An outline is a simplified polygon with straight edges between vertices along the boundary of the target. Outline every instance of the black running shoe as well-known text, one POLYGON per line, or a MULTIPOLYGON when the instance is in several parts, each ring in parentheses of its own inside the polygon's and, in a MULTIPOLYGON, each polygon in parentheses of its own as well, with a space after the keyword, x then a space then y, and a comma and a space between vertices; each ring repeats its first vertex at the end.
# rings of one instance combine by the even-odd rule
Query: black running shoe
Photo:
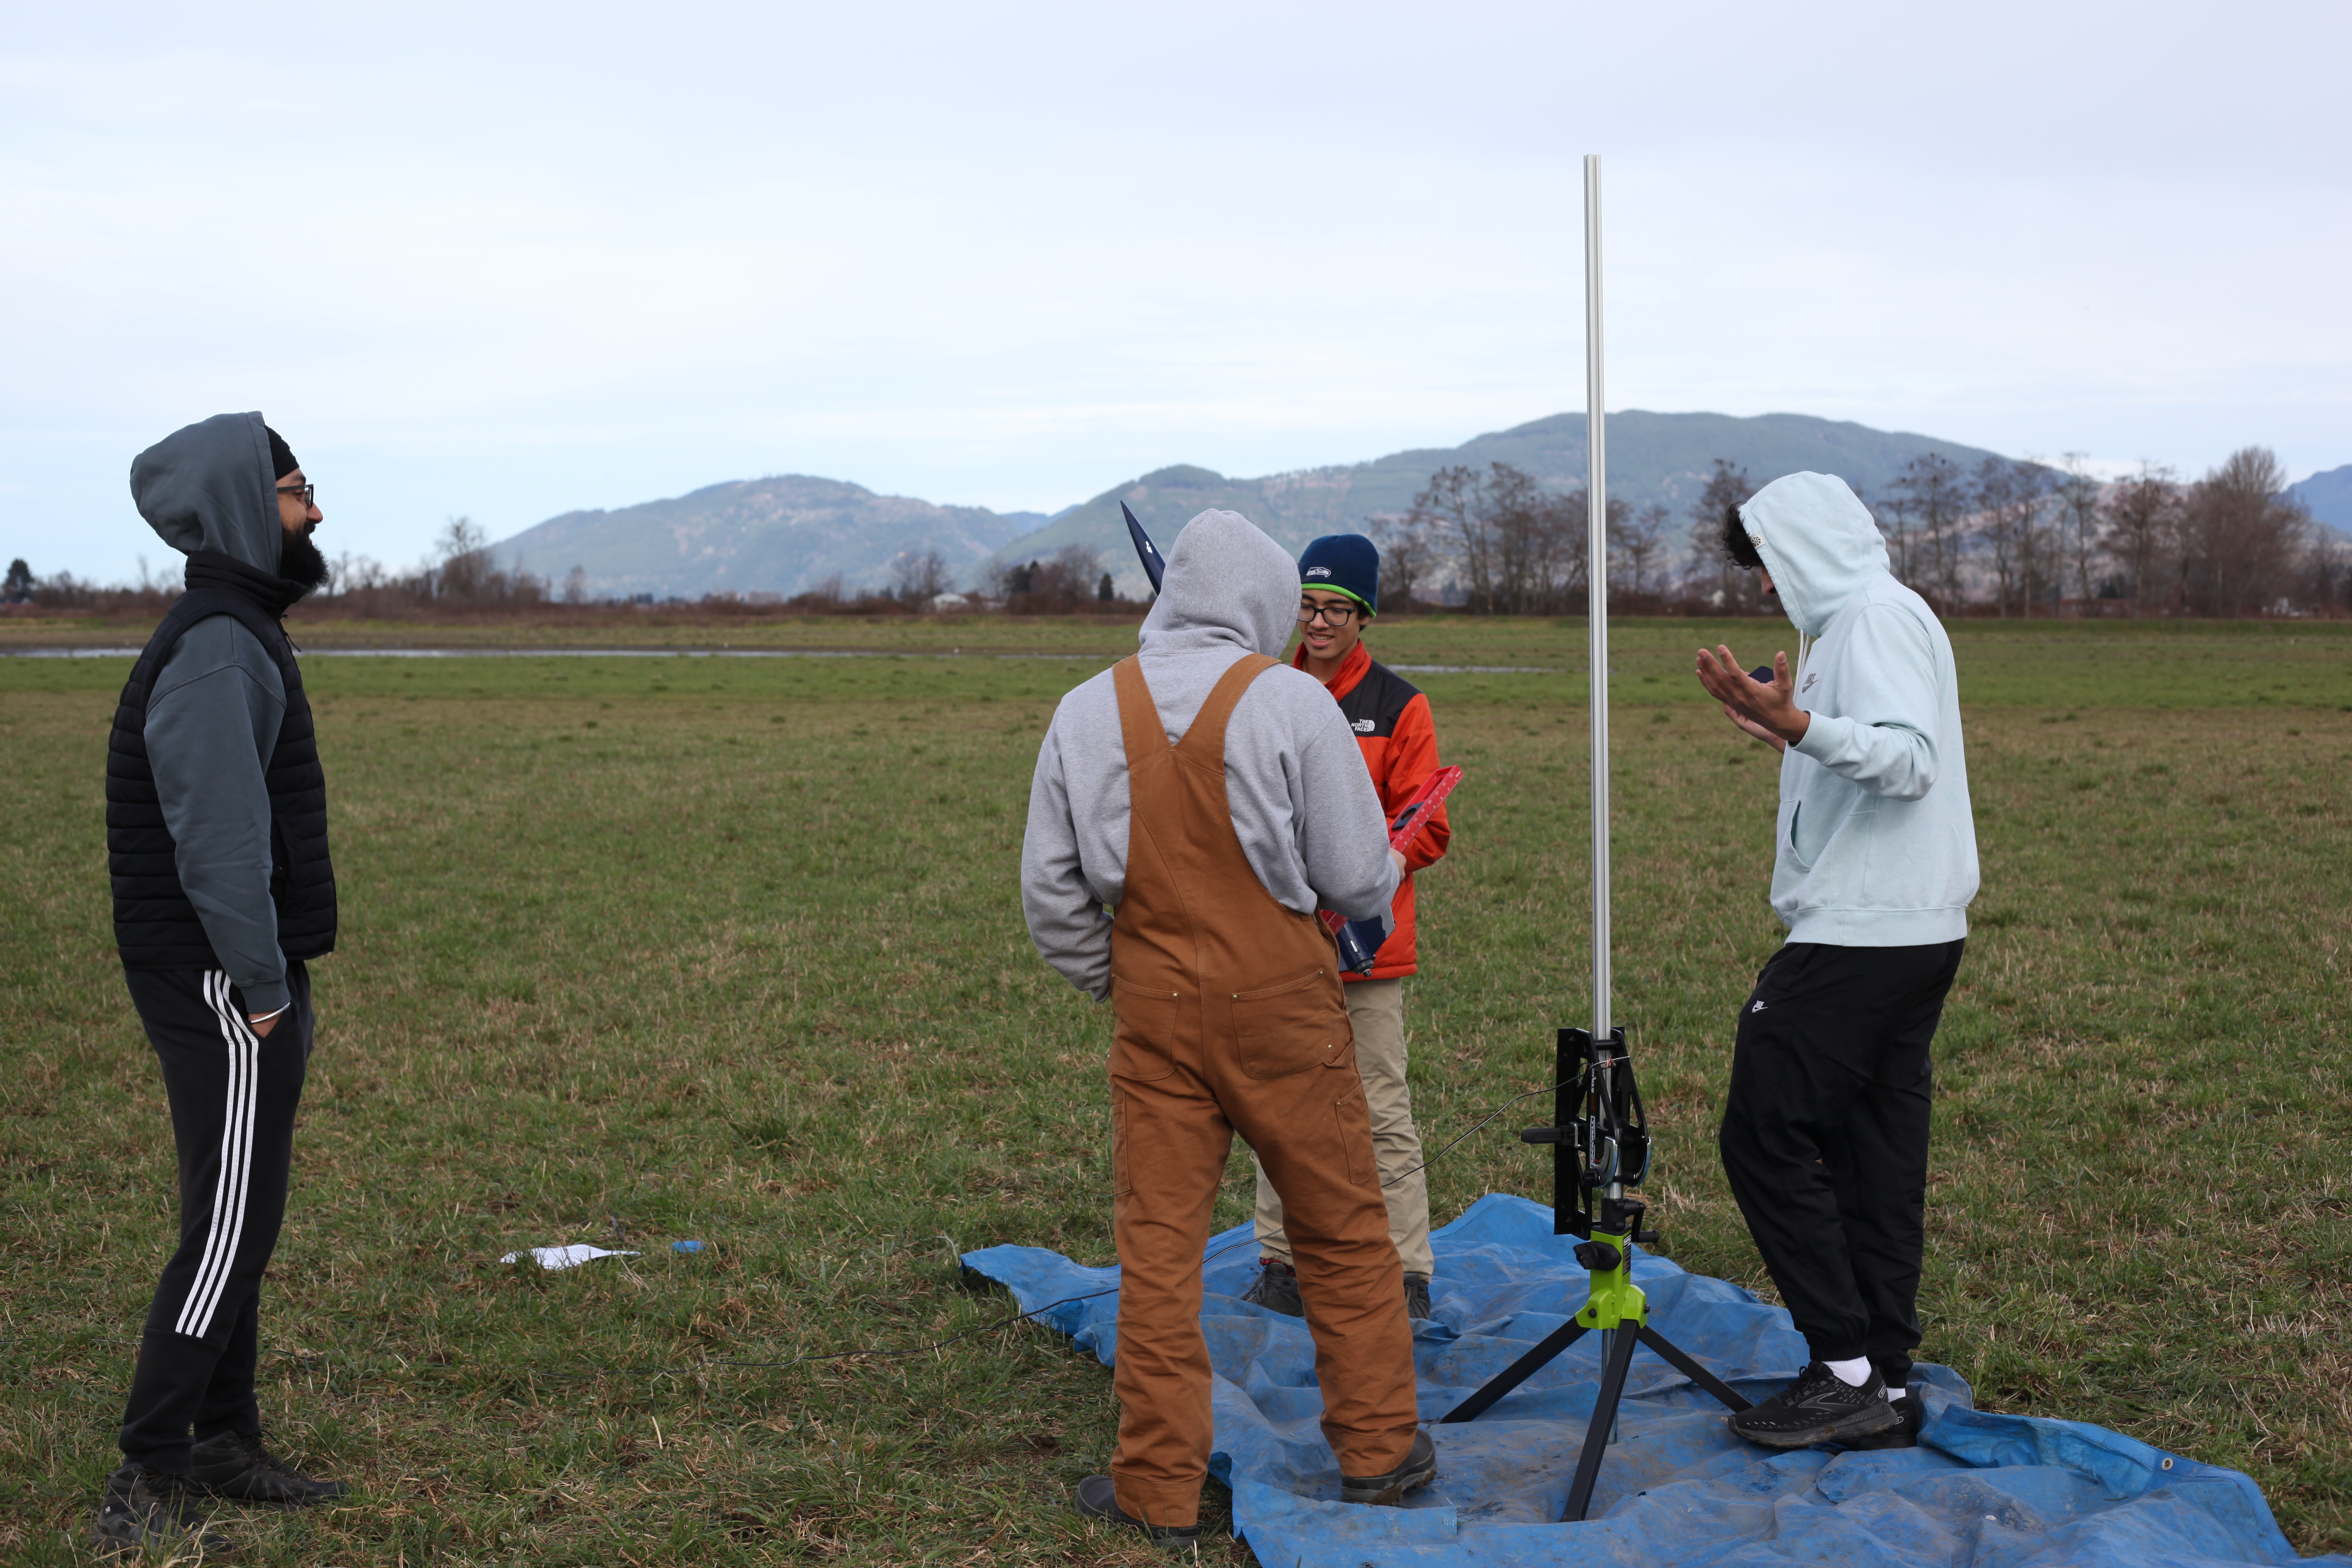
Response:
POLYGON ((1729 1428, 1740 1437, 1769 1447, 1797 1449, 1834 1442, 1843 1444, 1897 1427, 1903 1419, 1886 1399, 1884 1382, 1874 1369, 1864 1385, 1849 1386, 1822 1363, 1815 1360, 1807 1365, 1793 1383, 1772 1398, 1728 1418, 1729 1428))
POLYGON ((1240 1299, 1292 1317, 1304 1317, 1304 1310, 1296 1271, 1292 1265, 1268 1257, 1261 1259, 1259 1275, 1240 1299))
POLYGON ((210 1557, 232 1551, 231 1539, 209 1528, 192 1499, 192 1487, 187 1479, 152 1470, 140 1464, 127 1463, 108 1477, 95 1524, 95 1535, 100 1551, 118 1552, 158 1549, 169 1555, 195 1552, 210 1557))
POLYGON ((1898 1415, 1898 1425, 1885 1431, 1863 1436, 1841 1440, 1842 1446, 1851 1450, 1874 1450, 1916 1447, 1924 1418, 1923 1400, 1917 1389, 1914 1388, 1902 1399, 1888 1402, 1898 1415))
POLYGON ((1368 1478, 1341 1477, 1341 1498, 1342 1503, 1392 1506, 1400 1503, 1406 1494, 1432 1481, 1436 1472, 1436 1458, 1433 1440, 1426 1430, 1417 1430, 1404 1462, 1388 1475, 1368 1478))
POLYGON ((1166 1555, 1195 1557, 1202 1534, 1201 1526, 1156 1526, 1128 1514, 1118 1503, 1114 1479, 1106 1474, 1085 1477, 1076 1490, 1076 1510, 1082 1518, 1107 1521, 1142 1531, 1166 1555))
POLYGON ((215 1497, 289 1506, 306 1506, 335 1500, 345 1496, 350 1489, 339 1481, 314 1479, 292 1468, 267 1450, 259 1435, 224 1435, 194 1445, 191 1453, 193 1479, 198 1489, 215 1497))
POLYGON ((1431 1293, 1431 1280, 1428 1276, 1408 1273, 1403 1276, 1404 1295, 1409 1321, 1427 1321, 1433 1318, 1431 1293))

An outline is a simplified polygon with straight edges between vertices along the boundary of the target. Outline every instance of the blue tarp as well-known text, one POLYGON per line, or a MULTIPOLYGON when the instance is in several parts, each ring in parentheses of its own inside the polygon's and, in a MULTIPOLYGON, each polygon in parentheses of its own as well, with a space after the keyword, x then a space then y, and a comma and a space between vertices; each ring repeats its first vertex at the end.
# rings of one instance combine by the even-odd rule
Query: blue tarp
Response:
MULTIPOLYGON (((1339 1472, 1318 1426, 1320 1405, 1305 1324, 1240 1300, 1256 1260, 1247 1224, 1211 1239, 1202 1320, 1215 1370, 1213 1474, 1232 1489, 1234 1526, 1266 1568, 1423 1565, 1894 1563, 1908 1568, 2178 1568, 2299 1562, 2252 1480, 2087 1424, 1976 1412, 1966 1383, 1948 1368, 1923 1364, 1927 1410, 1920 1447, 1888 1451, 1766 1451, 1731 1436, 1719 1405, 1645 1349, 1636 1352, 1619 1427, 1585 1524, 1557 1523, 1597 1392, 1599 1335, 1591 1335, 1473 1423, 1433 1426, 1440 1474, 1402 1509, 1348 1507, 1338 1502, 1339 1472)), ((1434 1321, 1415 1325, 1421 1415, 1433 1422, 1581 1308, 1588 1281, 1541 1205, 1492 1194, 1435 1235, 1434 1321)), ((1753 1400, 1777 1391, 1807 1358, 1787 1314, 1740 1288, 1643 1253, 1633 1266, 1655 1327, 1753 1400)), ((1045 1249, 1005 1246, 966 1254, 968 1267, 1009 1287, 1024 1309, 1117 1286, 1118 1268, 1087 1268, 1045 1249)), ((1110 1363, 1115 1353, 1117 1295, 1057 1305, 1039 1317, 1110 1363)))

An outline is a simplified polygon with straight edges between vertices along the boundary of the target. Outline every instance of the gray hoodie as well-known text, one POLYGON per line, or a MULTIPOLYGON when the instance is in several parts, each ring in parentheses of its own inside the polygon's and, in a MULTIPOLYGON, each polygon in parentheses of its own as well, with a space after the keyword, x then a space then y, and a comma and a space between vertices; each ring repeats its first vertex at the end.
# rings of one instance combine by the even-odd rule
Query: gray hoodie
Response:
POLYGON ((1927 602, 1892 577, 1883 540, 1871 515, 1841 479, 1805 471, 1774 480, 1744 505, 1739 512, 1794 626, 1815 638, 1797 675, 1796 705, 1812 715, 1805 736, 1783 753, 1772 902, 1793 941, 1847 946, 1903 946, 1950 942, 1967 936, 1966 909, 1978 889, 1979 873, 1952 647, 1927 602))
MULTIPOLYGON (((1321 683, 1301 671, 1279 666, 1258 676, 1234 708, 1225 740, 1226 790, 1234 827, 1249 865, 1274 899, 1302 914, 1325 907, 1354 920, 1385 914, 1399 881, 1389 857, 1384 816, 1353 733, 1321 683)), ((1023 902, 1031 934, 1043 958, 1076 988, 1101 1001, 1109 992, 1111 918, 1123 893, 1130 806, 1127 759, 1112 672, 1106 669, 1064 697, 1043 743, 1033 783, 1023 860, 1023 902)), ((1296 621, 1298 570, 1291 555, 1237 512, 1212 510, 1192 518, 1169 549, 1162 591, 1139 634, 1140 667, 1169 741, 1178 742, 1219 679, 1244 654, 1281 655, 1296 621)))
MULTIPOLYGON (((289 1001, 269 885, 272 868, 270 805, 264 776, 284 715, 286 691, 276 663, 249 630, 231 616, 212 616, 189 627, 165 657, 150 694, 143 733, 163 815, 173 840, 178 875, 217 956, 251 1013, 269 1013, 289 1001)), ((131 489, 138 509, 163 542, 184 554, 211 549, 275 577, 284 540, 268 445, 261 413, 219 415, 183 428, 136 457, 131 469, 131 489)))

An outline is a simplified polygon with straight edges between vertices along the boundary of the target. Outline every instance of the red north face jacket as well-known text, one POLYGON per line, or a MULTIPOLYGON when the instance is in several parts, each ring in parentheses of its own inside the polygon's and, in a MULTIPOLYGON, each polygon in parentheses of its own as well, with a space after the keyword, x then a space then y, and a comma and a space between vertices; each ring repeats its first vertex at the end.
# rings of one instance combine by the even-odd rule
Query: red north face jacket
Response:
MULTIPOLYGON (((1424 693, 1373 659, 1360 640, 1327 685, 1349 721, 1385 811, 1392 817, 1441 764, 1430 707, 1424 693)), ((1391 933, 1379 951, 1370 976, 1346 975, 1347 980, 1395 978, 1417 973, 1414 873, 1443 858, 1451 834, 1444 806, 1441 805, 1404 850, 1406 872, 1391 905, 1391 933)), ((1294 655, 1294 668, 1306 668, 1304 646, 1294 655)))

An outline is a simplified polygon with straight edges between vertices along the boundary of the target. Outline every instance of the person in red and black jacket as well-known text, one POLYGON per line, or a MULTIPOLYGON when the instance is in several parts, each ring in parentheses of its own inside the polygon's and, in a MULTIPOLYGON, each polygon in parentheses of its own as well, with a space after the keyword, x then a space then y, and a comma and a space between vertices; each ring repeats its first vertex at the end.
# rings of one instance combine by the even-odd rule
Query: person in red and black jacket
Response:
MULTIPOLYGON (((1377 614, 1379 555, 1370 539, 1346 533, 1318 538, 1300 557, 1300 640, 1292 663, 1324 682, 1352 727, 1385 812, 1393 816, 1441 765, 1429 701, 1417 688, 1371 658, 1361 639, 1364 626, 1377 614)), ((1402 1258, 1409 1315, 1419 1320, 1431 1316, 1430 1285, 1433 1265, 1421 1142, 1412 1117, 1406 1071, 1402 981, 1417 971, 1414 875, 1444 857, 1451 830, 1442 805, 1404 851, 1404 876, 1391 904, 1390 931, 1369 975, 1346 974, 1346 994, 1393 1241, 1402 1258)), ((1261 1257, 1260 1272, 1243 1299, 1294 1316, 1304 1313, 1279 1198, 1262 1172, 1258 1175, 1255 1233, 1261 1257)))

